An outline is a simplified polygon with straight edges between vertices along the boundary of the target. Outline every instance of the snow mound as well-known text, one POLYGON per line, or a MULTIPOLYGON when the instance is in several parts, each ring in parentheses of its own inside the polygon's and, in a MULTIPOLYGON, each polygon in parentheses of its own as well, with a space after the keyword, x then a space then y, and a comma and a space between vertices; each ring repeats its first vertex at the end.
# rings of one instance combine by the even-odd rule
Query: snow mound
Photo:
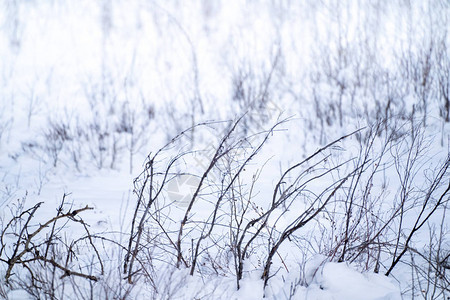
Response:
POLYGON ((314 276, 310 285, 304 290, 305 294, 305 299, 312 300, 326 300, 330 299, 337 300, 398 300, 402 299, 398 285, 392 279, 380 274, 370 273, 361 273, 355 270, 346 263, 337 263, 329 262, 317 268, 314 276))

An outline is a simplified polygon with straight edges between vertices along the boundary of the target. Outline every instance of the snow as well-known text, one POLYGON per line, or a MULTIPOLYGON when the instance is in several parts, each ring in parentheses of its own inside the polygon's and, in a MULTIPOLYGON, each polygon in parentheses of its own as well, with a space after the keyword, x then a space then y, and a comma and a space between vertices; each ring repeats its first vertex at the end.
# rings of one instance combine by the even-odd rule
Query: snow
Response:
POLYGON ((334 263, 330 262, 319 267, 313 280, 308 287, 308 299, 329 299, 342 300, 346 299, 351 300, 400 300, 402 298, 398 289, 398 284, 391 279, 381 274, 367 273, 369 274, 363 274, 355 270, 350 266, 345 263, 334 263))
MULTIPOLYGON (((433 39, 445 42, 450 7, 435 0, 408 6, 397 1, 382 4, 369 1, 324 1, 305 3, 290 1, 186 1, 103 0, 27 1, 5 0, 0 5, 0 222, 4 226, 21 203, 27 208, 44 201, 33 222, 36 227, 55 215, 63 195, 67 194, 67 209, 93 207, 82 215, 91 231, 126 246, 129 237, 136 200, 134 179, 140 175, 148 158, 182 130, 200 122, 234 120, 243 114, 247 116, 231 142, 236 142, 245 135, 254 135, 233 156, 242 161, 255 149, 261 135, 280 118, 291 118, 268 137, 266 145, 246 167, 240 178, 245 199, 252 180, 257 177, 246 220, 260 216, 271 203, 274 188, 283 171, 342 135, 372 124, 387 111, 382 99, 393 99, 392 109, 385 116, 393 119, 399 135, 410 131, 421 119, 420 99, 413 91, 413 83, 403 84, 402 54, 407 50, 418 57, 433 39), (54 166, 48 143, 59 141, 57 136, 46 137, 52 122, 66 125, 70 130, 54 166), (134 130, 140 134, 136 149, 131 149, 134 137, 129 128, 122 128, 124 115, 136 121, 134 130), (245 97, 232 99, 240 83, 245 97), (265 91, 264 101, 256 102, 265 91), (341 120, 338 109, 345 110, 341 120), (72 154, 80 154, 76 162, 72 154)), ((373 266, 362 261, 337 263, 336 248, 344 239, 342 234, 347 188, 330 205, 330 210, 300 229, 295 237, 281 245, 274 259, 267 288, 261 278, 270 240, 277 238, 323 189, 352 170, 355 159, 336 172, 303 186, 301 195, 290 203, 276 208, 267 221, 268 230, 258 238, 249 258, 245 260, 243 277, 238 291, 233 260, 227 206, 221 208, 214 240, 205 242, 198 268, 192 277, 187 269, 174 267, 176 258, 157 238, 146 259, 153 260, 151 271, 156 282, 138 281, 131 287, 133 298, 180 299, 346 299, 399 300, 415 289, 410 267, 404 263, 389 277, 373 273, 373 266)), ((157 167, 162 168, 177 154, 193 150, 174 165, 174 172, 180 173, 163 189, 156 211, 166 217, 164 225, 171 238, 176 237, 185 209, 229 122, 198 127, 160 155, 157 167)), ((393 161, 394 153, 406 153, 412 141, 408 137, 392 145, 373 178, 361 177, 370 187, 368 214, 357 224, 350 224, 360 238, 373 233, 369 223, 387 219, 398 202, 400 180, 397 173, 408 166, 404 161, 393 161)), ((418 193, 426 189, 431 172, 448 153, 450 125, 441 120, 442 100, 430 99, 425 141, 429 146, 421 154, 411 191, 418 193)), ((210 186, 201 190, 186 228, 182 245, 186 258, 192 253, 191 246, 203 230, 200 225, 208 219, 221 184, 229 177, 225 164, 214 170, 206 180, 210 186)), ((107 262, 108 273, 101 276, 101 283, 118 293, 130 288, 122 273, 124 250, 116 245, 99 244, 107 262)), ((326 152, 327 158, 319 167, 329 169, 357 156, 364 150, 361 138, 355 135, 326 152)), ((429 229, 418 233, 411 246, 421 251, 428 248, 431 229, 448 222, 440 209, 431 220, 429 229)), ((420 205, 408 211, 402 234, 408 234, 420 205)), ((374 159, 382 152, 386 132, 376 139, 370 153, 374 159)), ((10 299, 29 299, 31 295, 16 286, 17 290, 7 291, 10 299)), ((146 233, 161 236, 157 225, 146 220, 146 233)), ((302 173, 303 168, 286 177, 281 185, 283 189, 302 173)), ((385 236, 394 239, 398 223, 385 236)), ((79 256, 80 262, 90 259, 91 251, 79 256)), ((64 238, 79 235, 69 227, 64 238)), ((385 252, 382 258, 389 265, 392 253, 385 252)), ((66 288, 68 298, 83 298, 66 288)), ((306 181, 317 173, 305 172, 301 178, 306 181)), ((0 275, 3 279, 4 262, 0 262, 0 275)), ((60 281, 70 286, 72 277, 60 281)), ((376 168, 371 160, 368 169, 376 168)))

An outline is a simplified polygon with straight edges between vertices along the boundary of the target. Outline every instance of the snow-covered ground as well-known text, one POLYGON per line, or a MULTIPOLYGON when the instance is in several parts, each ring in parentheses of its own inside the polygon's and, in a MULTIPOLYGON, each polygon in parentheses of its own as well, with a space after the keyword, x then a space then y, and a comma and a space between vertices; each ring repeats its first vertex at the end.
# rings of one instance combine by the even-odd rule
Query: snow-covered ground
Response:
POLYGON ((2 0, 0 8, 0 206, 1 210, 0 297, 12 299, 282 299, 448 299, 450 252, 448 209, 450 115, 449 3, 441 0, 429 0, 416 3, 401 1, 244 1, 57 0, 2 0), (66 213, 63 218, 41 225, 66 213), (92 209, 72 214, 87 206, 92 209))

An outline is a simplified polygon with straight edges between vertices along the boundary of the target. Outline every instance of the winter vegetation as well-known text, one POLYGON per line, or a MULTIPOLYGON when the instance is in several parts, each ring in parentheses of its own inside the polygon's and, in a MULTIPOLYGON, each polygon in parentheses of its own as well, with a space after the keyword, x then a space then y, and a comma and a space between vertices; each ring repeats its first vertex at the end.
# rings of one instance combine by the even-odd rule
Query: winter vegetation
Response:
POLYGON ((349 300, 450 299, 450 116, 450 53, 449 49, 450 3, 445 0, 408 1, 404 0, 381 1, 199 0, 190 1, 128 0, 0 0, 0 299, 330 299, 349 300))

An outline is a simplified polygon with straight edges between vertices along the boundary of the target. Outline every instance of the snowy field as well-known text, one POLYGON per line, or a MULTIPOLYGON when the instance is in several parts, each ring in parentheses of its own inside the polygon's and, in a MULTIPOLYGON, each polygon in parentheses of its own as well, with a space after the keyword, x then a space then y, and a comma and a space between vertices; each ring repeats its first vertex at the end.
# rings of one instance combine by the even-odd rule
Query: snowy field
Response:
POLYGON ((354 1, 228 0, 163 1, 153 0, 0 0, 0 299, 318 299, 352 300, 450 299, 450 224, 448 220, 450 193, 450 55, 449 49, 450 5, 446 0, 405 1, 358 0, 354 1))

